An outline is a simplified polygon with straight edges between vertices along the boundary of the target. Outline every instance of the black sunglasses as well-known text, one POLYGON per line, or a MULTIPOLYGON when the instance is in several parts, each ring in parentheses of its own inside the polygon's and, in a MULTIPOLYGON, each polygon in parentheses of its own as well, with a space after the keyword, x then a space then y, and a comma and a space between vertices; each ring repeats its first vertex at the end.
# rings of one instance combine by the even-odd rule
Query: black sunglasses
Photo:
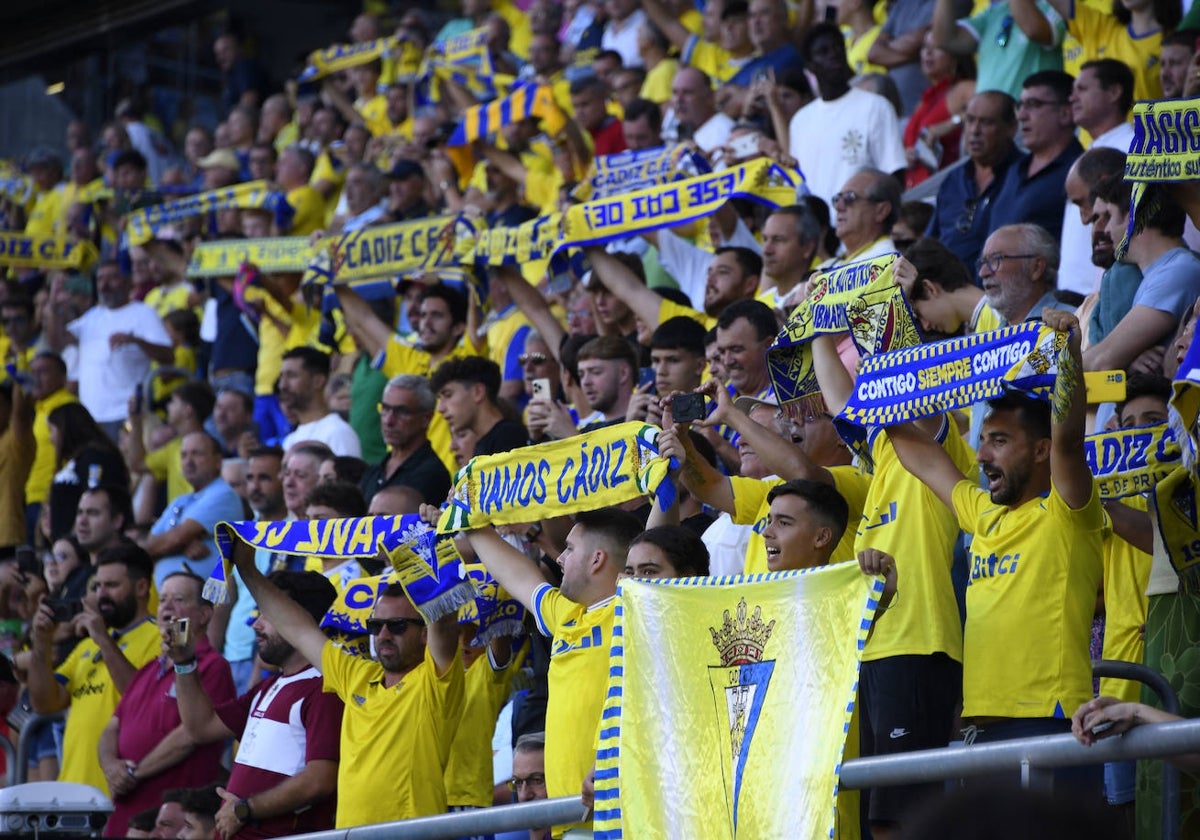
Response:
POLYGON ((419 619, 402 618, 384 619, 372 618, 365 621, 367 632, 373 636, 378 636, 385 626, 391 635, 400 636, 407 632, 410 626, 424 627, 424 622, 419 619))

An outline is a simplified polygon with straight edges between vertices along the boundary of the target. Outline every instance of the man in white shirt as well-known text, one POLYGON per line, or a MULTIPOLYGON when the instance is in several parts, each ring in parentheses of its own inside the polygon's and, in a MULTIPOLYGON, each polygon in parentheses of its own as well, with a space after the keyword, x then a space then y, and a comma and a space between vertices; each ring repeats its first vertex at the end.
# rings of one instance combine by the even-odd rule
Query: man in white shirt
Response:
POLYGON ((56 304, 50 308, 46 332, 49 345, 60 352, 68 345, 78 345, 73 379, 77 381, 80 401, 115 442, 121 425, 127 417, 128 404, 136 386, 146 378, 152 363, 169 364, 174 360, 171 342, 158 316, 152 308, 141 302, 131 300, 132 281, 114 260, 100 263, 96 271, 97 304, 69 323, 63 323, 64 311, 56 304))
POLYGON ((704 153, 709 154, 715 149, 725 145, 734 125, 734 121, 726 115, 716 110, 711 81, 705 73, 694 68, 684 67, 679 69, 672 83, 673 122, 678 126, 681 139, 690 132, 690 138, 704 153))
POLYGON ((352 427, 335 412, 329 410, 324 393, 330 373, 330 359, 328 355, 312 347, 296 347, 283 355, 278 387, 280 407, 296 427, 282 442, 285 451, 300 441, 316 441, 327 445, 335 455, 361 456, 361 444, 352 427))
POLYGON ((799 110, 791 119, 789 133, 789 152, 800 166, 810 192, 828 203, 845 182, 862 168, 871 168, 895 175, 901 182, 907 165, 895 110, 884 97, 852 87, 849 83, 854 74, 847 61, 844 38, 836 25, 823 23, 813 27, 805 38, 803 52, 806 67, 816 76, 820 97, 799 110))
MULTIPOLYGON (((1133 126, 1127 121, 1133 102, 1134 79, 1131 69, 1122 62, 1111 58, 1084 62, 1074 83, 1069 102, 1075 124, 1093 138, 1090 148, 1111 148, 1127 152, 1133 137, 1133 126)), ((1092 263, 1092 245, 1090 228, 1083 225, 1077 207, 1068 199, 1065 204, 1060 244, 1059 288, 1085 296, 1097 289, 1102 271, 1092 263)))
POLYGON ((646 19, 645 13, 640 9, 638 0, 606 0, 605 4, 610 17, 605 25, 602 37, 601 47, 605 50, 613 50, 621 55, 623 66, 627 68, 634 67, 642 67, 644 63, 638 49, 638 31, 641 25, 646 19))

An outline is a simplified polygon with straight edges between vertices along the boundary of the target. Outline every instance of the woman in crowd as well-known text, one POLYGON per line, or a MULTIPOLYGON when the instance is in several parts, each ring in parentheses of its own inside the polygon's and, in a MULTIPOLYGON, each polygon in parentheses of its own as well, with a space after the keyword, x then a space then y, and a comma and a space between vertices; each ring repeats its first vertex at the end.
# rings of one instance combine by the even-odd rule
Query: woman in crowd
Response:
POLYGON ((908 163, 905 187, 910 188, 925 180, 936 171, 956 161, 960 156, 961 123, 967 104, 975 91, 975 63, 972 55, 956 56, 936 46, 932 32, 926 32, 920 56, 921 68, 929 83, 906 125, 903 139, 908 163))
POLYGON ((50 539, 56 541, 71 531, 75 521, 79 501, 86 488, 103 485, 129 487, 130 478, 127 467, 117 447, 81 403, 69 403, 54 409, 47 417, 51 441, 55 448, 57 471, 52 483, 49 497, 50 509, 50 539))

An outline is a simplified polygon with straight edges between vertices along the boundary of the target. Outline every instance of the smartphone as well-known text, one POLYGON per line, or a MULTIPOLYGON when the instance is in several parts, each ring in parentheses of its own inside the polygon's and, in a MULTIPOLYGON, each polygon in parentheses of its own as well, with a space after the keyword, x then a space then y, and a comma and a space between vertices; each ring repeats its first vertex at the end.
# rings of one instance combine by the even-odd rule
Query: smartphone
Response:
POLYGON ((552 393, 549 378, 538 378, 531 381, 532 395, 532 399, 552 399, 552 393))
POLYGON ((144 386, 140 383, 135 386, 134 397, 134 410, 135 414, 139 414, 143 413, 144 407, 144 386))
POLYGON ((644 367, 639 369, 639 374, 638 387, 642 389, 647 389, 655 383, 656 379, 655 373, 653 367, 644 367))
POLYGON ((77 599, 48 598, 45 602, 50 608, 52 612, 53 620, 57 623, 66 623, 70 621, 82 611, 82 602, 77 599))
POLYGON ((1126 394, 1126 379, 1125 372, 1120 370, 1107 370, 1103 371, 1088 371, 1084 373, 1084 381, 1087 400, 1089 404, 1097 404, 1107 402, 1120 402, 1125 400, 1126 394))
POLYGON ((676 423, 697 421, 706 418, 705 398, 703 394, 693 393, 677 394, 671 398, 671 405, 672 417, 676 423))
POLYGON ((739 160, 749 158, 758 154, 760 149, 759 136, 756 132, 751 134, 744 134, 730 140, 730 148, 734 158, 739 160))
POLYGON ((189 640, 189 619, 185 617, 170 620, 168 627, 168 632, 169 644, 174 647, 180 647, 186 645, 189 640))
POLYGON ((23 575, 32 575, 40 577, 42 574, 42 564, 38 559, 34 549, 28 546, 18 546, 15 552, 18 570, 23 575))

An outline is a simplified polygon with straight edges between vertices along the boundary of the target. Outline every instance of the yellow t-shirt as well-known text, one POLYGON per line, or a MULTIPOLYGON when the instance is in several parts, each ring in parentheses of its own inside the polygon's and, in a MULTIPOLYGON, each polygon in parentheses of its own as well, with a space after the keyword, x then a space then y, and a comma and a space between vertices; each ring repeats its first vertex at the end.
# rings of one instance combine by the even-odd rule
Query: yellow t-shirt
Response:
MULTIPOLYGON (((98 745, 102 731, 109 723, 120 697, 113 683, 107 666, 98 658, 99 648, 90 638, 85 638, 75 647, 55 673, 56 678, 66 689, 71 698, 64 736, 63 761, 58 780, 88 784, 109 795, 109 790, 98 760, 98 745)), ((148 618, 118 638, 117 645, 131 665, 138 669, 155 658, 161 652, 161 639, 158 627, 152 618, 148 618)))
POLYGON ((1163 34, 1161 30, 1144 35, 1135 35, 1127 25, 1122 25, 1111 13, 1111 5, 1098 6, 1093 3, 1076 2, 1074 6, 1074 17, 1067 21, 1068 33, 1063 42, 1063 62, 1065 71, 1077 78, 1083 63, 1094 59, 1109 58, 1117 60, 1129 66, 1134 76, 1134 101, 1162 98, 1160 57, 1163 34))
POLYGON ((355 103, 355 109, 362 118, 364 124, 374 138, 389 133, 394 126, 387 115, 387 104, 386 97, 382 94, 377 94, 366 101, 360 100, 355 103))
POLYGON ((514 305, 506 314, 486 324, 487 330, 485 336, 486 354, 500 369, 503 381, 523 379, 523 371, 518 358, 524 351, 525 336, 532 325, 527 316, 514 305))
POLYGON ((59 406, 77 401, 76 397, 65 389, 61 389, 41 400, 36 402, 33 429, 35 444, 35 457, 25 487, 25 504, 45 503, 55 472, 55 449, 50 439, 49 426, 47 420, 49 413, 59 406))
POLYGON ((173 311, 187 309, 192 289, 189 283, 183 282, 170 286, 158 286, 151 289, 147 294, 144 302, 156 311, 160 319, 173 311))
POLYGON ((539 632, 552 639, 548 677, 549 697, 546 712, 546 739, 545 768, 547 792, 550 798, 578 795, 584 779, 594 764, 600 718, 607 690, 609 671, 608 661, 616 604, 615 596, 586 607, 566 599, 557 588, 543 583, 533 593, 533 612, 539 632))
POLYGON ((658 316, 658 326, 673 318, 678 317, 688 317, 704 326, 707 331, 716 327, 718 319, 691 307, 682 305, 663 297, 661 301, 658 316))
MULTIPOLYGON (((1111 532, 1104 541, 1103 578, 1106 620, 1105 626, 1102 659, 1142 664, 1145 646, 1140 629, 1146 622, 1148 602, 1146 595, 1152 557, 1111 532)), ((1103 677, 1100 682, 1100 694, 1114 696, 1128 702, 1137 702, 1140 696, 1140 683, 1103 677)), ((1139 495, 1122 501, 1130 507, 1145 511, 1147 507, 1147 498, 1139 495)))
POLYGON ((701 39, 699 35, 695 35, 687 41, 681 53, 680 64, 693 67, 707 74, 715 85, 729 81, 748 61, 750 57, 737 59, 721 47, 701 39))
POLYGON ((146 454, 145 465, 157 481, 167 481, 167 501, 173 500, 182 495, 191 493, 195 490, 183 476, 181 462, 181 438, 176 437, 161 447, 146 454))
POLYGON ((319 192, 309 185, 304 185, 291 190, 287 194, 287 200, 294 210, 291 229, 286 233, 290 235, 301 235, 306 236, 324 227, 326 211, 325 200, 319 192))
MULTIPOLYGON (((751 524, 753 528, 748 542, 744 574, 768 573, 765 544, 762 535, 765 530, 770 507, 767 496, 772 488, 783 483, 782 479, 763 480, 740 477, 730 477, 735 505, 732 517, 735 524, 751 524)), ((847 528, 830 558, 831 564, 854 559, 855 525, 861 517, 872 477, 855 466, 840 465, 827 468, 833 478, 835 487, 846 501, 849 509, 847 528)))
POLYGON ((343 653, 332 641, 324 645, 321 665, 326 693, 336 693, 345 703, 340 742, 341 760, 338 769, 336 828, 343 828, 445 813, 448 808, 442 779, 453 736, 463 710, 465 673, 458 651, 444 674, 438 676, 435 662, 426 648, 424 660, 394 687, 383 686, 384 671, 377 662, 343 653))
POLYGON ((869 62, 867 57, 870 50, 882 30, 882 24, 877 24, 856 39, 848 28, 843 30, 845 37, 847 62, 857 75, 872 73, 886 74, 888 68, 869 62))
POLYGON ((672 96, 672 84, 680 62, 674 59, 664 59, 648 72, 640 92, 640 97, 661 104, 670 100, 672 96))
POLYGON ((463 714, 454 736, 444 778, 448 806, 490 807, 493 803, 494 782, 491 744, 499 712, 510 695, 513 676, 519 668, 515 650, 507 666, 497 669, 492 667, 488 652, 478 657, 466 670, 463 714))
MULTIPOLYGON (((962 636, 961 621, 950 573, 959 527, 954 515, 927 486, 903 467, 886 432, 877 430, 872 441, 873 479, 857 534, 855 553, 871 547, 892 554, 897 566, 897 595, 889 609, 878 615, 873 632, 866 645, 862 660, 871 661, 896 656, 944 653, 957 661, 962 661, 962 636)), ((944 449, 964 476, 975 473, 974 453, 956 429, 944 421, 938 437, 944 449)))
POLYGON ((282 366, 282 356, 291 326, 291 311, 286 310, 270 295, 264 290, 254 285, 245 290, 245 298, 247 302, 261 301, 266 309, 260 320, 258 329, 259 347, 255 377, 255 395, 260 396, 272 394, 282 366))
POLYGON ((309 184, 315 188, 318 183, 324 181, 334 185, 334 189, 325 199, 325 224, 327 225, 332 219, 341 194, 341 190, 345 180, 346 170, 340 163, 336 168, 328 151, 322 151, 317 157, 309 184))
POLYGON ((953 504, 961 529, 973 534, 963 661, 963 716, 1038 717, 1068 717, 1083 703, 1092 698, 1092 672, 1089 651, 1091 625, 1102 574, 1102 542, 1107 521, 1094 486, 1090 500, 1079 510, 1070 510, 1055 489, 1016 508, 995 504, 974 480, 964 479, 953 489, 953 504))
POLYGON ((527 60, 532 34, 530 23, 527 14, 523 11, 510 0, 494 0, 492 7, 493 12, 503 18, 508 24, 510 29, 509 50, 523 60, 527 60))
MULTIPOLYGON (((388 378, 403 374, 427 376, 431 373, 431 358, 430 354, 406 344, 397 335, 392 335, 381 359, 377 358, 373 366, 377 368, 388 378)), ((451 431, 443 416, 436 410, 432 416, 427 433, 429 443, 452 476, 457 472, 457 462, 450 447, 451 431)), ((460 342, 451 352, 446 360, 476 355, 465 343, 460 342)))
POLYGON ((63 184, 59 184, 54 187, 37 195, 29 212, 24 232, 28 235, 53 236, 56 228, 65 215, 67 206, 64 202, 65 193, 63 184))

